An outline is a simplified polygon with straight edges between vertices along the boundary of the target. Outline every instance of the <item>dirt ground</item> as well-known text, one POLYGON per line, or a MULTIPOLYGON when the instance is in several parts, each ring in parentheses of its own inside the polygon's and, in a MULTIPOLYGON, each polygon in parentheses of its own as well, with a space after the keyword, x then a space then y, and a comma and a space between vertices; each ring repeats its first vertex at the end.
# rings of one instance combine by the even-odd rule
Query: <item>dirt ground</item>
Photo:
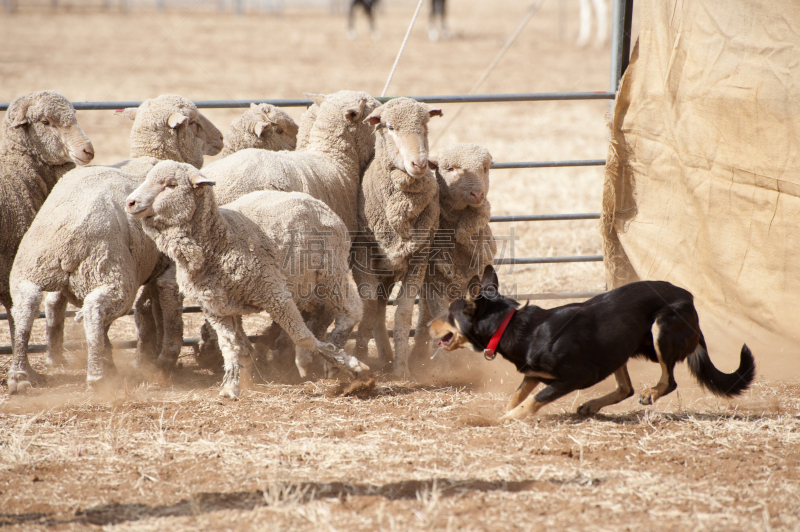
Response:
MULTIPOLYGON (((647 408, 630 399, 591 419, 573 415, 578 404, 611 390, 611 381, 561 399, 532 419, 503 426, 496 422, 519 379, 510 364, 463 351, 443 361, 450 369, 411 383, 381 380, 373 390, 358 397, 335 397, 333 380, 292 384, 290 378, 246 386, 239 402, 217 398, 219 376, 198 368, 185 348, 179 369, 169 382, 134 367, 132 350, 114 352, 121 376, 113 392, 90 394, 83 387, 85 351, 79 345, 67 355, 74 361, 70 369, 50 371, 50 386, 17 398, 0 391, 0 526, 24 529, 62 529, 447 530, 639 529, 800 530, 800 373, 791 355, 755 352, 760 375, 753 389, 735 400, 718 399, 699 390, 683 366, 677 371, 678 391, 647 408)), ((195 99, 295 98, 304 93, 357 89, 380 95, 413 9, 389 3, 379 18, 380 38, 372 40, 361 17, 356 41, 345 39, 345 19, 323 11, 286 9, 281 17, 216 15, 206 3, 160 14, 139 5, 128 15, 75 8, 54 14, 46 9, 24 9, 12 16, 0 12, 0 101, 38 90, 57 89, 73 101, 126 101, 176 93, 195 99)), ((459 105, 444 105, 444 118, 431 120, 432 151, 460 141, 486 145, 498 161, 605 158, 607 101, 470 104, 443 133, 459 105)), ((452 0, 450 9, 452 40, 428 42, 425 13, 413 33, 388 94, 422 95, 468 93, 527 11, 527 2, 452 0)), ((541 8, 478 93, 608 90, 608 47, 574 47, 577 3, 548 1, 541 8), (559 40, 560 6, 564 6, 564 40, 559 40)), ((493 170, 490 198, 494 214, 600 212, 602 168, 493 170)), ((597 221, 514 223, 516 257, 602 253, 597 221)), ((520 293, 603 290, 602 265, 590 263, 503 267, 501 282, 520 293)), ((79 121, 96 148, 98 165, 126 159, 130 123, 107 110, 78 113, 79 121)), ((657 365, 633 362, 631 372, 636 391, 658 380, 657 365)), ((241 110, 208 110, 203 112, 224 131, 241 110)), ((132 319, 123 317, 111 329, 112 340, 133 339, 132 319)), ((726 372, 736 365, 736 352, 716 352, 710 341, 712 359, 726 372)), ((186 315, 186 337, 198 336, 200 315, 186 315)), ((82 329, 69 319, 68 340, 80 342, 82 329)), ((257 315, 245 321, 251 333, 269 321, 257 315)), ((31 343, 44 344, 44 323, 38 321, 31 343)), ((494 234, 510 235, 512 224, 494 224, 494 234)), ((0 375, 6 375, 11 358, 0 354, 0 375)), ((10 345, 6 327, 0 324, 0 345, 10 345)), ((33 365, 44 372, 41 355, 33 355, 33 365)), ((287 109, 298 120, 302 108, 287 109)))

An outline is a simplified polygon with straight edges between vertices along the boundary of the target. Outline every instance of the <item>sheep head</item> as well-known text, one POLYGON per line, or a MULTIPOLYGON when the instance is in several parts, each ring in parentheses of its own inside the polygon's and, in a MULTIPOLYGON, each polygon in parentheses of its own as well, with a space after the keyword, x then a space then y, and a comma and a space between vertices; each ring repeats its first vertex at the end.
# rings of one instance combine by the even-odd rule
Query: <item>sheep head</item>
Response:
POLYGON ((161 161, 149 171, 144 182, 126 198, 126 211, 135 219, 146 219, 150 225, 165 227, 180 225, 191 220, 201 198, 208 193, 207 186, 214 185, 214 181, 208 179, 194 166, 173 161, 161 161))
POLYGON ((54 91, 42 91, 20 97, 11 102, 4 120, 5 137, 11 141, 23 146, 27 151, 37 156, 46 164, 55 166, 73 162, 80 165, 88 164, 94 158, 94 150, 92 144, 77 122, 74 106, 62 95, 54 91))
POLYGON ((131 108, 117 112, 135 121, 131 133, 131 157, 142 157, 149 156, 164 160, 172 160, 189 163, 198 168, 202 167, 204 155, 216 155, 223 149, 223 138, 221 132, 203 115, 198 111, 194 103, 187 99, 177 95, 164 95, 145 101, 137 108, 131 108))
POLYGON ((443 180, 447 187, 447 195, 442 194, 442 200, 446 197, 452 209, 459 210, 466 208, 479 208, 484 202, 489 192, 489 170, 494 161, 488 150, 480 145, 460 143, 442 150, 437 157, 429 159, 429 164, 437 169, 437 175, 443 180))
POLYGON ((375 143, 374 128, 362 121, 373 111, 380 106, 380 102, 365 92, 351 91, 340 91, 330 95, 306 94, 314 103, 311 109, 316 106, 316 115, 309 115, 313 121, 307 139, 305 133, 309 120, 303 120, 304 126, 300 141, 302 146, 309 151, 318 150, 342 153, 348 152, 345 157, 354 158, 361 175, 374 155, 375 143))
POLYGON ((385 147, 385 156, 390 158, 392 167, 402 170, 414 179, 419 179, 428 173, 428 120, 434 116, 442 116, 442 110, 409 98, 396 98, 377 108, 363 122, 376 127, 376 131, 385 147))
POLYGON ((298 126, 290 116, 283 110, 269 104, 259 104, 251 103, 250 108, 240 117, 232 123, 225 137, 223 156, 244 149, 251 148, 264 149, 273 151, 288 150, 294 150, 297 143, 298 126))

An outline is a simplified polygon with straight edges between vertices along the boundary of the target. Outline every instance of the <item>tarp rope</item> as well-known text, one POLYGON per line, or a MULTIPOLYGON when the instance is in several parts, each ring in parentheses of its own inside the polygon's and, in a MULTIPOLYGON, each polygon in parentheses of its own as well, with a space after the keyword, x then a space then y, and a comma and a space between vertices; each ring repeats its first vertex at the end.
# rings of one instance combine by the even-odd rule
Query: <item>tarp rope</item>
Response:
POLYGON ((400 59, 403 53, 413 27, 423 4, 427 0, 420 0, 418 4, 405 36, 385 86, 381 94, 382 98, 387 92, 400 59))
MULTIPOLYGON (((485 81, 500 61, 510 47, 515 41, 528 23, 538 10, 545 0, 540 0, 532 4, 525 16, 520 23, 515 31, 510 37, 491 63, 469 92, 470 95, 474 94, 485 81)), ((431 146, 433 149, 449 128, 456 120, 466 105, 466 103, 462 103, 453 114, 451 119, 446 123, 431 146)))

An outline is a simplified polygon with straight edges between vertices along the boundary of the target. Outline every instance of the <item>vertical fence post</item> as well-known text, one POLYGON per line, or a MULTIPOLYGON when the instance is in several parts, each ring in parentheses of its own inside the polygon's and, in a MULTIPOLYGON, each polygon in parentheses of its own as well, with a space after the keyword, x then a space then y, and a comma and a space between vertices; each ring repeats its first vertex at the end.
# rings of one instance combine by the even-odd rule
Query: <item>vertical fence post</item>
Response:
POLYGON ((612 23, 611 62, 610 92, 615 92, 618 90, 621 77, 628 65, 630 54, 630 47, 632 20, 633 4, 633 0, 613 0, 612 23))

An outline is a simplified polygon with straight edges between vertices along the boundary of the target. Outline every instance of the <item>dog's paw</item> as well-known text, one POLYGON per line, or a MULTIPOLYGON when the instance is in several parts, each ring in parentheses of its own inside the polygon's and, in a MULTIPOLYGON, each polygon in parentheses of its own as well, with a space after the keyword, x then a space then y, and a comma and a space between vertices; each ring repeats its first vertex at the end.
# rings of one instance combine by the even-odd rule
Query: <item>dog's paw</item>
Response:
POLYGON ((594 405, 592 400, 580 406, 577 410, 577 414, 584 416, 590 416, 595 414, 601 409, 594 405))
POLYGON ((513 421, 518 421, 523 419, 527 416, 527 412, 522 409, 517 407, 509 411, 504 415, 500 419, 500 423, 509 423, 513 421))
POLYGON ((657 390, 653 388, 645 390, 641 392, 639 399, 640 404, 645 405, 652 405, 659 396, 657 390))

